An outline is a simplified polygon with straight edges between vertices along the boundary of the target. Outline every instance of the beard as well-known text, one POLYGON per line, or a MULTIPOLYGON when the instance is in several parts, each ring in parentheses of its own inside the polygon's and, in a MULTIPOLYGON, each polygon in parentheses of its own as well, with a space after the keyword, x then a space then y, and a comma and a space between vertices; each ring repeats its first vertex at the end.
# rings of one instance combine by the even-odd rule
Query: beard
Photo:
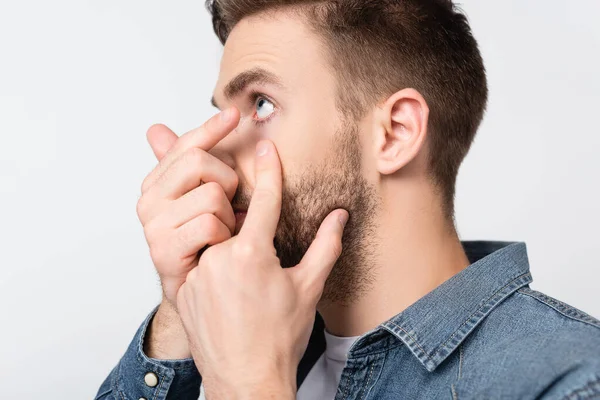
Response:
MULTIPOLYGON (((342 305, 350 305, 370 289, 374 278, 377 242, 375 219, 380 202, 375 189, 362 175, 361 153, 358 139, 359 129, 355 122, 345 125, 336 132, 332 141, 330 154, 321 162, 284 177, 282 188, 282 204, 279 222, 274 239, 274 246, 283 268, 293 267, 299 263, 313 241, 320 226, 327 215, 336 209, 343 208, 349 212, 349 218, 342 237, 342 251, 325 283, 320 304, 334 303, 342 305)), ((248 205, 250 197, 239 190, 231 203, 248 205)))

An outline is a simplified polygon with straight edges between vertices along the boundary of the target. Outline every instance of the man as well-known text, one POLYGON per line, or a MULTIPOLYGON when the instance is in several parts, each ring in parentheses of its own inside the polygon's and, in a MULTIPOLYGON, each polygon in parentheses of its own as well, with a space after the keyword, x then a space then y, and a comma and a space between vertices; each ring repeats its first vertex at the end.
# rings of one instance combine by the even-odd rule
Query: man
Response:
POLYGON ((152 126, 147 137, 160 163, 145 179, 137 209, 163 288, 163 300, 143 322, 127 350, 98 391, 97 399, 264 399, 435 399, 440 398, 573 399, 600 397, 600 321, 564 303, 532 289, 525 243, 461 242, 454 227, 453 204, 456 175, 482 119, 488 97, 483 61, 465 18, 448 0, 350 1, 219 0, 207 2, 218 37, 225 47, 212 103, 223 111, 199 128, 179 137, 163 125, 152 126))

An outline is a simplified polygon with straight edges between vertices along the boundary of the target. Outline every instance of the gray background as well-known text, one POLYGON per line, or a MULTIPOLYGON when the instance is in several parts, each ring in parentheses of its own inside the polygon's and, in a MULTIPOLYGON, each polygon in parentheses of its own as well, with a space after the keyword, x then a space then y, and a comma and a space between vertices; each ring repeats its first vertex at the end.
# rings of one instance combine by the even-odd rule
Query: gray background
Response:
MULTIPOLYGON (((180 134, 197 126, 215 112, 208 102, 216 81, 221 50, 201 1, 2 1, 0 7, 0 293, 0 380, 3 398, 89 399, 121 356, 139 324, 160 298, 159 286, 135 210, 142 181, 157 163, 144 137, 148 126, 161 121, 180 134)), ((535 279, 531 286, 600 318, 598 291, 600 255, 598 226, 600 222, 598 107, 600 103, 600 2, 596 1, 469 1, 462 2, 486 61, 491 92, 489 110, 471 152, 461 170, 458 187, 457 216, 462 239, 526 240, 535 279)))

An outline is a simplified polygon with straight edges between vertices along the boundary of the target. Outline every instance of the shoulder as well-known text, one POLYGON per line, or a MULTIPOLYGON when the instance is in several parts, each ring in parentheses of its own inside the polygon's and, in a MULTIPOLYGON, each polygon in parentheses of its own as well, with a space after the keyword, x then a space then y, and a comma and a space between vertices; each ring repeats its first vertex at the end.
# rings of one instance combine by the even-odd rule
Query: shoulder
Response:
POLYGON ((495 337, 495 342, 504 343, 506 351, 519 351, 525 354, 531 353, 536 350, 536 358, 555 358, 558 354, 562 360, 567 356, 576 357, 590 355, 600 356, 600 321, 589 314, 555 298, 525 286, 519 289, 496 307, 490 313, 482 322, 478 330, 473 333, 475 337, 495 337))
POLYGON ((490 313, 462 344, 462 376, 457 385, 458 389, 477 388, 478 395, 491 395, 503 393, 510 398, 579 399, 600 398, 600 321, 588 314, 561 301, 524 286, 493 309, 490 313))
POLYGON ((542 309, 547 312, 552 313, 549 309, 551 309, 559 313, 561 316, 553 315, 556 317, 569 319, 583 323, 597 328, 596 333, 600 335, 600 320, 566 303, 556 299, 541 292, 532 289, 526 286, 519 289, 516 293, 515 301, 519 301, 524 302, 526 299, 519 296, 527 296, 536 300, 542 304, 542 309))

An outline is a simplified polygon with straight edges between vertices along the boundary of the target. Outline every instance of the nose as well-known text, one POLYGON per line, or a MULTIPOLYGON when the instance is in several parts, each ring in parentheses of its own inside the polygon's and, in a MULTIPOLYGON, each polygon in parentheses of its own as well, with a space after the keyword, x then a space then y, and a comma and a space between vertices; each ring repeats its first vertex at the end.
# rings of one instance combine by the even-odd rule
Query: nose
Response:
POLYGON ((215 145, 209 152, 213 156, 220 160, 236 172, 238 176, 239 186, 242 186, 242 190, 249 190, 253 183, 254 179, 255 147, 258 140, 257 136, 251 132, 247 132, 243 134, 231 132, 215 145))
POLYGON ((234 170, 241 169, 246 169, 253 163, 256 144, 258 143, 259 137, 251 131, 249 131, 244 134, 240 134, 240 132, 232 131, 215 145, 209 152, 234 170))
POLYGON ((207 152, 209 153, 227 165, 231 168, 235 170, 236 166, 234 155, 229 151, 222 146, 217 145, 207 152))

